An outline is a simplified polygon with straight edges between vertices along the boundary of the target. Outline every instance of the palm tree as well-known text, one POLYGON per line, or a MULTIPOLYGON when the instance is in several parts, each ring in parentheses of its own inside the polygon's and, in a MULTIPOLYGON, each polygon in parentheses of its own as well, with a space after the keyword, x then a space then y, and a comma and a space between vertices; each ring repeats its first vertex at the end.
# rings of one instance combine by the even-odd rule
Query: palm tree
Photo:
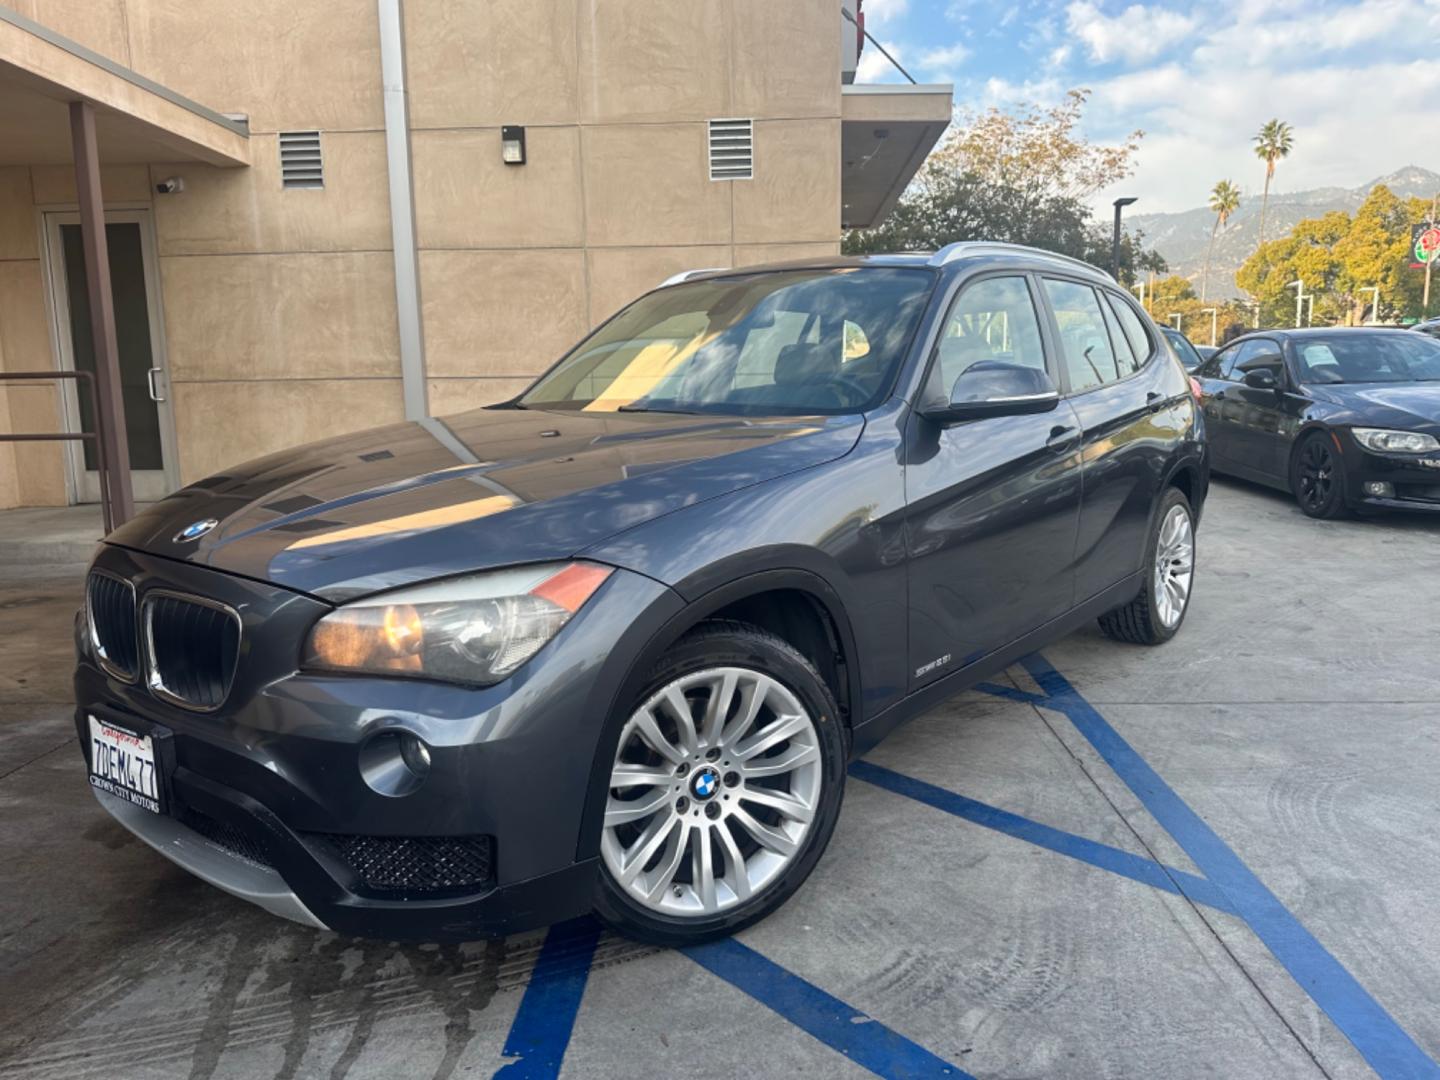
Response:
POLYGON ((1257 250, 1264 241, 1264 231, 1269 187, 1275 172, 1276 163, 1290 153, 1293 143, 1293 131, 1290 125, 1277 119, 1272 119, 1264 124, 1254 139, 1256 156, 1267 163, 1257 245, 1257 250))
POLYGON ((1216 215, 1204 266, 1200 299, 1203 303, 1207 299, 1208 277, 1215 240, 1219 230, 1224 227, 1228 219, 1240 206, 1240 190, 1230 181, 1226 179, 1218 182, 1211 191, 1209 202, 1209 207, 1216 215))

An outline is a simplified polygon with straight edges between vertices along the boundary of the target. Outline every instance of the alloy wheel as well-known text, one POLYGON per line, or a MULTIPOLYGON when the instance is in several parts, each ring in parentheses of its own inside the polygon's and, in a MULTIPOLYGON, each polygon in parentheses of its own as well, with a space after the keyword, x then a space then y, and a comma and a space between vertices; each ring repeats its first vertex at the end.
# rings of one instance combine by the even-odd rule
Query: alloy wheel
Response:
POLYGON ((1334 463, 1333 455, 1325 440, 1320 438, 1311 438, 1302 452, 1299 467, 1299 494, 1304 506, 1313 511, 1319 511, 1329 504, 1335 484, 1334 463))
POLYGON ((1173 504, 1162 522, 1157 540, 1154 573, 1154 588, 1157 612, 1163 625, 1168 629, 1177 625, 1187 606, 1193 575, 1194 559, 1194 536, 1191 518, 1185 507, 1173 504))
POLYGON ((741 905, 770 885, 798 857, 820 804, 823 762, 815 722, 794 692, 769 675, 751 668, 712 667, 677 677, 656 691, 631 714, 622 731, 610 779, 601 844, 601 856, 612 879, 631 899, 649 910, 672 916, 707 917, 741 905))

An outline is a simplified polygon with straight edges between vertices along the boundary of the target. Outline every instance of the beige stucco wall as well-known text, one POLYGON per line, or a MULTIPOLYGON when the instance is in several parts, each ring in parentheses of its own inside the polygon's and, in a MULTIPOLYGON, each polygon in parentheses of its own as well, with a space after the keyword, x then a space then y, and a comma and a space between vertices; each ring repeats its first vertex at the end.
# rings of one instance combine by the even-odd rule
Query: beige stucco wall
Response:
MULTIPOLYGON (((839 246, 840 88, 834 0, 491 0, 485 3, 407 0, 405 10, 422 313, 431 408, 437 415, 512 396, 595 323, 678 270, 834 253, 839 246), (756 179, 713 183, 707 177, 706 120, 723 117, 754 117, 756 179), (528 164, 511 168, 500 161, 500 125, 526 125, 528 164)), ((214 109, 249 114, 251 168, 161 164, 106 173, 105 196, 152 207, 181 476, 187 482, 259 453, 399 418, 402 413, 376 8, 372 0, 187 0, 7 0, 19 11, 214 109), (324 190, 281 190, 276 132, 317 128, 323 132, 324 190), (152 184, 172 174, 185 177, 185 192, 155 197, 152 184)), ((68 167, 0 170, 0 363, 22 354, 48 365, 53 355, 40 287, 37 206, 74 201, 68 167)), ((0 448, 0 501, 61 502, 66 494, 57 448, 0 448)), ((0 422, 59 421, 53 391, 34 388, 0 397, 0 422)))

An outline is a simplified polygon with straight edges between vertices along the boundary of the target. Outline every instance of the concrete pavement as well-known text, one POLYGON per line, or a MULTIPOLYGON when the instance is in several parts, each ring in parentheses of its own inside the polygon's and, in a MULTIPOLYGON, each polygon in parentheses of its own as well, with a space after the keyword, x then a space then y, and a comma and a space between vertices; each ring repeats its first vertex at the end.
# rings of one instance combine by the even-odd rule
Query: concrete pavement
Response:
POLYGON ((191 879, 110 822, 89 795, 70 722, 67 681, 78 573, 0 575, 0 937, 0 1077, 488 1077, 512 1062, 511 1077, 944 1075, 980 1077, 1411 1077, 1440 1073, 1440 921, 1432 914, 1440 880, 1440 719, 1440 521, 1310 522, 1279 494, 1218 479, 1200 535, 1196 600, 1181 636, 1159 650, 1120 646, 1086 630, 1044 653, 1078 697, 1061 697, 1034 664, 929 713, 886 741, 851 780, 838 832, 811 882, 782 911, 718 954, 663 952, 602 935, 590 963, 587 934, 416 948, 347 939, 283 923, 191 879), (573 1011, 573 1031, 552 1030, 573 1011))

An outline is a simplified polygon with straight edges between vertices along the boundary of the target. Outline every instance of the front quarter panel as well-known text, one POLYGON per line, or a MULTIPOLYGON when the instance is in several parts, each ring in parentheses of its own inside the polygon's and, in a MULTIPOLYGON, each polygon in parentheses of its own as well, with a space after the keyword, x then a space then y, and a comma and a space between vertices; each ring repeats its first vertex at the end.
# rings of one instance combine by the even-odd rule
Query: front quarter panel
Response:
POLYGON ((857 725, 899 699, 905 691, 906 579, 903 512, 905 501, 901 427, 906 407, 898 401, 872 414, 855 449, 843 458, 647 523, 586 550, 584 556, 649 575, 671 587, 692 605, 701 605, 706 595, 752 576, 760 589, 764 573, 791 570, 818 578, 836 599, 841 610, 830 612, 847 622, 855 644, 859 697, 854 697, 852 722, 857 725))

